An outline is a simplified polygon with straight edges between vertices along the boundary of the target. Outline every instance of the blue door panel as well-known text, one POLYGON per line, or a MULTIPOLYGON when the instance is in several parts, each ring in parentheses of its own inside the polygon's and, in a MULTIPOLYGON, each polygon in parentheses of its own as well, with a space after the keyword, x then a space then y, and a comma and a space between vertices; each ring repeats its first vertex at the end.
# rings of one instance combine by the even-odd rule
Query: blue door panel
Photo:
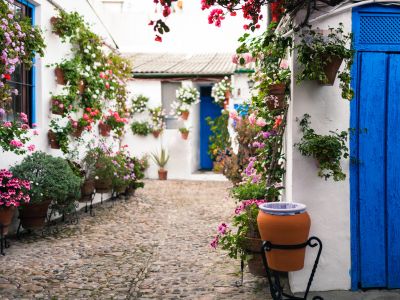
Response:
POLYGON ((361 72, 360 98, 362 101, 360 108, 360 129, 366 128, 368 130, 359 136, 360 166, 359 164, 360 172, 359 180, 360 188, 359 194, 360 208, 360 222, 361 280, 364 288, 386 286, 385 207, 385 126, 386 110, 385 106, 386 90, 386 53, 364 53, 362 59, 361 72))
MULTIPOLYGON (((202 93, 206 94, 201 96, 200 101, 200 162, 200 169, 211 170, 213 167, 213 161, 208 153, 209 147, 209 138, 212 133, 210 127, 207 123, 206 118, 210 117, 213 119, 221 115, 221 107, 215 103, 211 96, 207 96, 207 90, 204 92, 202 89, 202 93)), ((211 93, 211 87, 209 92, 211 93)))

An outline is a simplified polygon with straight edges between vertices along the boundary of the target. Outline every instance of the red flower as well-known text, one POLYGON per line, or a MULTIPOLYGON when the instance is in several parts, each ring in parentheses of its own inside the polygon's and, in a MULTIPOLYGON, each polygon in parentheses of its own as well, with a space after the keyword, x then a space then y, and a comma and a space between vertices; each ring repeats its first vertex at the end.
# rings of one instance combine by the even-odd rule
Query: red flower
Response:
POLYGON ((10 74, 4 74, 4 78, 7 80, 11 80, 11 78, 10 74))
POLYGON ((160 42, 162 42, 162 40, 161 36, 157 35, 156 34, 155 41, 160 42))
POLYGON ((154 25, 154 21, 151 20, 148 24, 149 26, 153 26, 154 25))
POLYGON ((110 88, 110 83, 108 82, 105 83, 105 88, 108 89, 110 88))

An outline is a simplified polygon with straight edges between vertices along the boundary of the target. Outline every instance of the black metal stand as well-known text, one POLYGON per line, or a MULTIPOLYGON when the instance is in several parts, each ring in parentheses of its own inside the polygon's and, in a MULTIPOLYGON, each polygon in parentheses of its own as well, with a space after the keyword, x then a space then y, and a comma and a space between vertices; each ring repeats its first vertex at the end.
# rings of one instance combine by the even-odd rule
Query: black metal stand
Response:
MULTIPOLYGON (((306 300, 308 296, 311 285, 317 268, 322 250, 322 243, 320 239, 316 237, 310 237, 308 241, 302 244, 294 245, 275 245, 268 241, 264 241, 261 249, 264 266, 266 270, 271 295, 274 300, 293 299, 306 300), (312 248, 319 246, 318 253, 315 260, 308 282, 306 290, 303 297, 298 297, 294 296, 284 293, 277 272, 270 269, 267 262, 266 252, 270 251, 273 249, 287 250, 291 250, 300 249, 308 246, 312 248), (271 278, 274 277, 274 280, 271 278)), ((319 296, 315 296, 311 299, 316 300, 323 300, 323 298, 319 296)))
POLYGON ((5 254, 4 249, 9 248, 9 244, 7 240, 7 236, 4 233, 4 225, 0 223, 0 254, 4 256, 5 254))
POLYGON ((95 197, 95 193, 94 192, 89 195, 91 196, 84 196, 86 201, 85 209, 85 213, 90 213, 90 216, 94 217, 95 215, 93 208, 93 201, 95 197), (88 207, 88 202, 90 202, 90 204, 88 207))

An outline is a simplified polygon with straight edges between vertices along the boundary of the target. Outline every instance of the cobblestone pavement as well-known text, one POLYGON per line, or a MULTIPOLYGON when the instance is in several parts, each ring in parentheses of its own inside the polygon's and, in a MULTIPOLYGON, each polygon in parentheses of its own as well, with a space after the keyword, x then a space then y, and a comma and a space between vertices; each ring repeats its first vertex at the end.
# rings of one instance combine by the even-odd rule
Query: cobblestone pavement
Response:
POLYGON ((238 287, 234 284, 240 280, 239 271, 239 263, 228 258, 223 251, 210 249, 209 243, 221 221, 228 219, 234 205, 232 200, 225 200, 229 183, 219 182, 169 181, 164 182, 158 181, 147 181, 145 189, 138 191, 137 196, 127 200, 119 200, 112 207, 110 202, 96 207, 96 216, 92 217, 82 214, 78 225, 63 225, 56 234, 41 236, 25 237, 19 241, 11 239, 11 247, 6 250, 6 256, 0 258, 0 299, 204 299, 268 299, 264 280, 245 273, 243 287, 238 287))

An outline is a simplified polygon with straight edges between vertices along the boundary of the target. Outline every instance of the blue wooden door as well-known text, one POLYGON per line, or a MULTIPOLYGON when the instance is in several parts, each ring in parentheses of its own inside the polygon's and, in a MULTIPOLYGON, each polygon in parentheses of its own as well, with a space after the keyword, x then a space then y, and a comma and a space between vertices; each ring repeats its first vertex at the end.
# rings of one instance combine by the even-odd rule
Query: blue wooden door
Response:
POLYGON ((200 169, 209 170, 213 169, 213 162, 210 155, 208 154, 209 146, 209 138, 212 133, 207 123, 206 118, 210 117, 213 119, 221 115, 221 108, 219 105, 215 104, 214 100, 211 96, 211 86, 209 87, 201 87, 200 92, 200 154, 200 169))
POLYGON ((392 27, 384 22, 393 22, 393 17, 397 15, 397 24, 400 25, 400 11, 396 8, 366 7, 355 12, 359 15, 354 18, 355 30, 355 44, 358 51, 353 71, 355 82, 356 96, 352 105, 352 127, 356 129, 352 144, 352 155, 358 158, 352 168, 351 184, 352 188, 352 288, 400 288, 400 26, 393 27, 398 30, 394 38, 397 42, 397 49, 391 33, 386 32, 392 27), (386 29, 374 28, 381 25, 382 21, 386 29), (374 9, 378 9, 378 13, 374 16, 374 9), (390 17, 383 14, 389 13, 390 17))

